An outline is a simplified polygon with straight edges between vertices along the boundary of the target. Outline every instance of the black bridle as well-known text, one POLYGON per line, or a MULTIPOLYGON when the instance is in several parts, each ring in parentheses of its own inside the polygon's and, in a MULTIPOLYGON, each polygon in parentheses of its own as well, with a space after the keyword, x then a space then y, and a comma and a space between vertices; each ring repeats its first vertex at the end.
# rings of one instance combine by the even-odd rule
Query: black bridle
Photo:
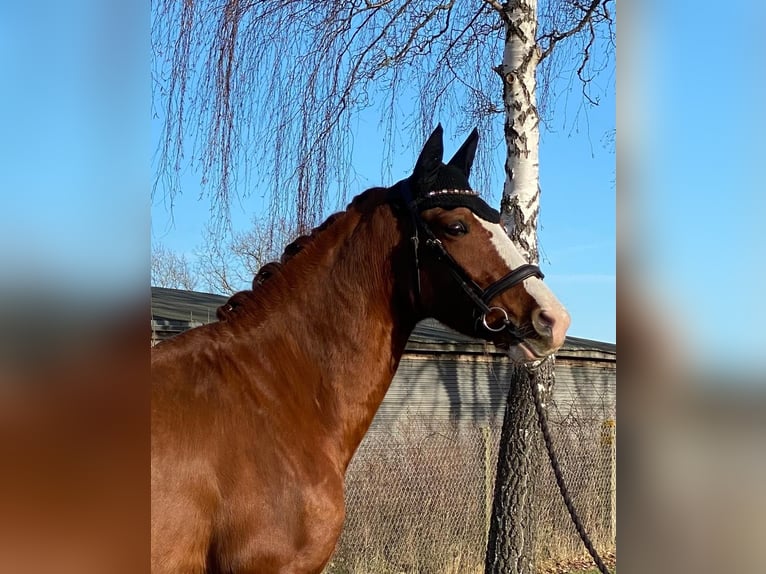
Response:
POLYGON ((521 342, 525 338, 522 332, 510 321, 507 311, 503 307, 489 306, 492 299, 530 277, 536 277, 543 279, 544 275, 538 266, 529 264, 521 265, 490 285, 485 289, 480 287, 448 252, 442 243, 419 215, 422 210, 438 206, 439 200, 457 196, 469 197, 478 200, 478 194, 470 190, 445 190, 433 191, 420 198, 413 199, 409 185, 402 185, 400 189, 400 199, 403 199, 413 223, 413 234, 411 240, 414 244, 416 284, 416 296, 419 300, 421 296, 419 254, 420 250, 420 233, 425 237, 424 245, 434 253, 437 260, 445 263, 450 273, 461 288, 473 302, 476 308, 476 327, 478 331, 480 325, 491 332, 507 331, 513 342, 521 342), (502 318, 502 325, 498 327, 491 326, 488 322, 488 316, 498 311, 502 318))

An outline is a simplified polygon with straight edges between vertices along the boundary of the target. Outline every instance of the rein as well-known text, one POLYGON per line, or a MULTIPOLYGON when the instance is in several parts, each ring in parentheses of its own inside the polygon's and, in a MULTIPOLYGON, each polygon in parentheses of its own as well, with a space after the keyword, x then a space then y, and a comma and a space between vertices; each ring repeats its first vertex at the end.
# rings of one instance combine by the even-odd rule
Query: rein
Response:
MULTIPOLYGON (((533 377, 529 377, 530 385, 537 417, 556 482, 568 512, 580 538, 601 574, 611 574, 595 548, 575 508, 568 489, 564 480, 563 474, 554 447, 537 380, 533 377)), ((537 369, 539 362, 527 369, 530 373, 537 369)))
POLYGON ((416 283, 416 296, 420 300, 421 292, 419 256, 421 232, 425 237, 424 245, 433 251, 438 261, 444 262, 453 278, 475 305, 477 330, 479 324, 492 333, 507 330, 514 341, 521 342, 524 338, 519 329, 512 324, 505 308, 490 305, 492 299, 530 277, 536 277, 543 279, 544 275, 538 266, 529 264, 521 265, 484 289, 477 285, 454 258, 450 255, 442 243, 420 216, 420 210, 439 206, 439 199, 458 196, 466 196, 478 199, 478 194, 470 190, 447 189, 429 192, 421 199, 413 199, 409 184, 400 185, 400 198, 404 200, 413 224, 413 234, 411 238, 414 248, 416 283), (489 324, 488 317, 494 313, 499 313, 502 317, 502 323, 498 328, 489 324), (427 207, 420 206, 423 202, 428 202, 427 207))

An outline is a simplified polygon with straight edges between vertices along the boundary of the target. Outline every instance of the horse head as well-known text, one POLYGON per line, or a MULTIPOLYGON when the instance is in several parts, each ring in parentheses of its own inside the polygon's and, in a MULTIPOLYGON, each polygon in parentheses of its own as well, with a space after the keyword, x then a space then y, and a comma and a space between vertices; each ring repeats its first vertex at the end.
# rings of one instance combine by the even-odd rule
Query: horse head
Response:
POLYGON ((475 129, 447 164, 443 163, 442 127, 438 125, 425 144, 411 176, 395 185, 393 191, 406 206, 410 221, 409 231, 414 248, 415 269, 414 294, 423 315, 434 317, 458 331, 483 338, 507 349, 512 359, 525 362, 535 361, 556 351, 564 342, 571 317, 542 280, 543 275, 537 266, 528 264, 501 225, 499 212, 488 205, 471 187, 468 180, 478 141, 478 134, 475 129))

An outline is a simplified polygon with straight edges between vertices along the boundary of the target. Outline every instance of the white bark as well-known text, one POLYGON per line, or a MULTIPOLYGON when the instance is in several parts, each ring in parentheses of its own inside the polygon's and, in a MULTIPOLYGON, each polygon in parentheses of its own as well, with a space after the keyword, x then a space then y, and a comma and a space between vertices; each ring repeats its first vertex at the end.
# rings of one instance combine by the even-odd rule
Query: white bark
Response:
POLYGON ((536 82, 535 71, 541 54, 535 40, 537 29, 537 0, 519 0, 506 5, 507 22, 506 26, 507 34, 503 60, 500 72, 503 79, 505 113, 505 137, 507 149, 506 178, 501 205, 501 216, 511 238, 530 263, 538 264, 537 227, 539 203, 539 118, 536 106, 536 82))
MULTIPOLYGON (((528 262, 538 264, 537 221, 539 209, 539 118, 536 106, 536 68, 541 55, 536 43, 537 21, 537 0, 512 0, 502 5, 507 34, 502 65, 498 70, 503 80, 505 116, 505 137, 507 149, 506 178, 501 205, 501 221, 505 226, 511 239, 528 262)), ((532 438, 535 432, 535 412, 529 385, 552 379, 553 361, 546 361, 533 374, 521 366, 514 371, 507 401, 500 446, 492 518, 485 567, 486 574, 520 574, 534 571, 533 562, 535 544, 532 509, 534 504, 528 485, 534 481, 530 462, 532 438)))

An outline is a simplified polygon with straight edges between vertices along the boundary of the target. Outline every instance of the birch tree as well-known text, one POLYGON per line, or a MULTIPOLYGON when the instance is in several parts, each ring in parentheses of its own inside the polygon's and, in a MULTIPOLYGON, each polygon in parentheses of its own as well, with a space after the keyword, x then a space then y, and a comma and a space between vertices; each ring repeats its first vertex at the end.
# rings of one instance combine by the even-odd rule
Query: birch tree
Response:
MULTIPOLYGON (((225 222, 230 201, 253 187, 267 191, 273 213, 294 215, 298 232, 312 226, 322 214, 333 189, 347 189, 352 126, 361 109, 379 104, 388 154, 401 153, 401 139, 420 143, 442 116, 462 118, 454 129, 464 132, 477 125, 484 141, 476 161, 478 189, 488 183, 493 143, 503 141, 506 147, 505 180, 500 209, 510 235, 532 262, 538 262, 537 225, 539 210, 539 132, 556 91, 555 77, 567 76, 580 83, 584 105, 597 105, 600 92, 592 81, 607 64, 613 49, 613 0, 518 0, 502 3, 495 0, 350 0, 320 3, 297 0, 252 2, 222 0, 200 3, 190 0, 157 0, 153 7, 154 78, 161 86, 156 108, 165 121, 159 148, 155 191, 171 201, 179 189, 178 172, 189 163, 201 170, 204 189, 218 220, 225 222), (401 115, 403 93, 417 92, 411 113, 401 115)), ((528 450, 535 433, 528 385, 550 386, 553 366, 549 362, 533 373, 520 368, 514 377, 505 420, 486 572, 530 572, 532 547, 528 523, 528 450)))
MULTIPOLYGON (((492 3, 504 23, 505 37, 502 63, 496 69, 502 80, 506 153, 505 170, 506 175, 500 210, 502 219, 510 236, 530 263, 539 264, 537 228, 540 205, 539 160, 540 117, 537 104, 537 76, 541 63, 552 54, 556 44, 587 30, 582 48, 578 53, 581 63, 576 71, 583 84, 583 96, 595 104, 587 92, 588 80, 583 74, 595 42, 595 27, 600 23, 612 24, 606 1, 592 0, 588 5, 559 3, 544 6, 549 28, 543 35, 538 35, 538 0, 516 0, 502 4, 492 3)), ((536 416, 531 390, 533 384, 547 396, 551 393, 554 382, 554 358, 550 357, 532 372, 524 366, 514 366, 501 435, 492 512, 485 564, 487 574, 534 572, 533 560, 535 549, 533 503, 530 486, 534 479, 531 462, 534 441, 537 437, 536 416)))

